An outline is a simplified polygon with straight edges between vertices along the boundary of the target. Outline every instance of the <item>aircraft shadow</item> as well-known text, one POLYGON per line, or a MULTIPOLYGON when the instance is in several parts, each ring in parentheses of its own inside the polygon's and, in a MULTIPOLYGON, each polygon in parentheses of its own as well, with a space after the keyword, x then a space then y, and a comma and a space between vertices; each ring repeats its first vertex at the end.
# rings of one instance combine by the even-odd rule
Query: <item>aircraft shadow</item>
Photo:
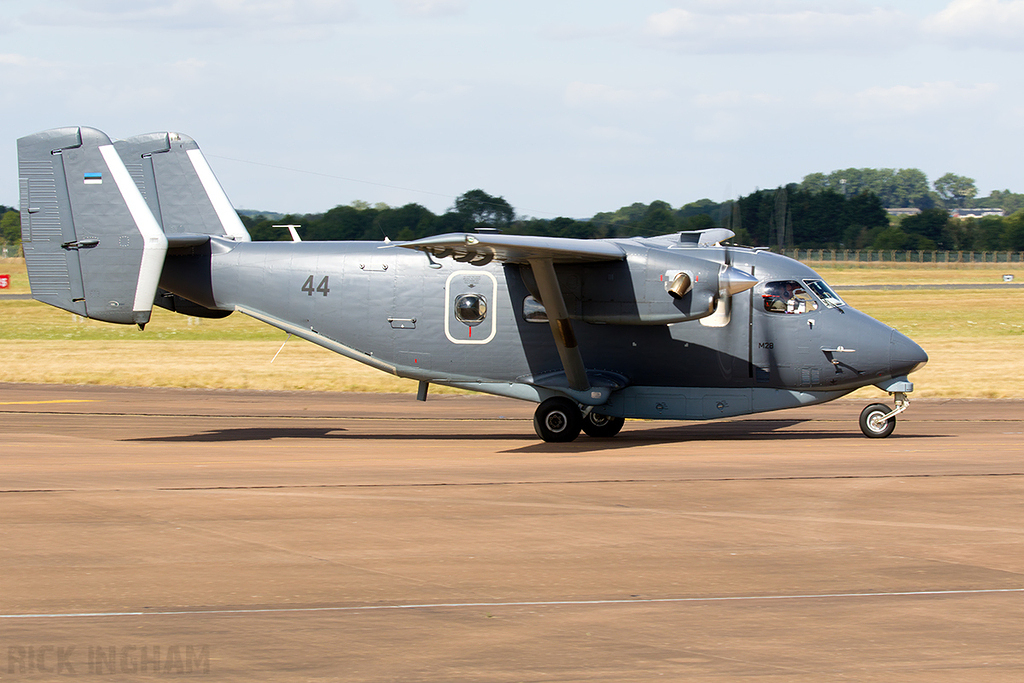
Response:
POLYGON ((278 439, 349 440, 404 441, 432 440, 456 441, 534 440, 538 438, 531 432, 520 432, 504 434, 489 434, 441 435, 353 433, 343 428, 268 428, 255 428, 219 429, 193 434, 144 437, 123 439, 124 442, 200 443, 207 442, 245 442, 268 441, 278 439))
MULTIPOLYGON (((863 438, 856 424, 833 431, 801 430, 783 431, 813 421, 801 420, 746 420, 737 422, 682 424, 639 430, 626 431, 612 438, 592 438, 582 435, 570 444, 556 444, 537 442, 508 452, 535 453, 561 453, 572 452, 581 453, 622 449, 645 445, 697 442, 734 442, 757 441, 771 442, 812 440, 817 441, 863 438)), ((901 434, 897 431, 886 440, 947 438, 951 435, 935 434, 920 435, 914 434, 901 434)))
MULTIPOLYGON (((715 423, 689 423, 643 429, 631 429, 611 438, 592 438, 583 434, 570 444, 541 443, 526 423, 515 432, 480 434, 381 434, 353 432, 341 427, 264 427, 219 429, 190 434, 130 438, 122 441, 176 443, 253 442, 280 439, 395 441, 441 441, 464 442, 525 441, 529 444, 504 452, 541 453, 581 453, 631 448, 640 445, 713 441, 741 442, 746 441, 828 440, 862 438, 855 423, 835 430, 815 431, 798 429, 788 430, 811 421, 809 420, 749 420, 715 423)), ((916 439, 945 438, 950 435, 934 434, 901 434, 897 432, 887 439, 916 439)))

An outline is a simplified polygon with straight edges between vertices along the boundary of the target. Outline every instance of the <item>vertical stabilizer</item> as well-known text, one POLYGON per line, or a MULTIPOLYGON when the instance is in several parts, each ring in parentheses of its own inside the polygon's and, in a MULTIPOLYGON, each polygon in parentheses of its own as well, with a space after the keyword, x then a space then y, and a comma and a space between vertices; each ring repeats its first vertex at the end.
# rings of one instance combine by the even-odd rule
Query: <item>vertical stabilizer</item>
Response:
POLYGON ((149 321, 168 241, 109 138, 99 130, 83 127, 68 127, 41 132, 18 140, 18 148, 23 244, 32 292, 35 299, 84 316, 107 322, 142 325, 149 321))
POLYGON ((195 141, 184 134, 162 132, 136 136, 113 143, 153 214, 167 235, 190 234, 202 234, 222 236, 237 241, 249 241, 250 237, 195 141))

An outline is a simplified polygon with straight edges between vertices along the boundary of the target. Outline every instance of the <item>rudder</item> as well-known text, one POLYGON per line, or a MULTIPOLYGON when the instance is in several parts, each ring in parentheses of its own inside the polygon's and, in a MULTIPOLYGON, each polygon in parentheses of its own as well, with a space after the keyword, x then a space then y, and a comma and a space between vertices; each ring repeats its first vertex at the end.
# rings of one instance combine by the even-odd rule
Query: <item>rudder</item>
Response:
POLYGON ((195 141, 187 135, 169 132, 140 135, 114 142, 114 146, 165 234, 172 238, 177 235, 193 234, 221 236, 234 241, 249 241, 250 237, 195 141))
POLYGON ((89 318, 115 323, 145 325, 149 320, 169 242, 108 136, 98 130, 85 127, 67 127, 38 133, 18 139, 19 173, 23 245, 33 298, 89 318))

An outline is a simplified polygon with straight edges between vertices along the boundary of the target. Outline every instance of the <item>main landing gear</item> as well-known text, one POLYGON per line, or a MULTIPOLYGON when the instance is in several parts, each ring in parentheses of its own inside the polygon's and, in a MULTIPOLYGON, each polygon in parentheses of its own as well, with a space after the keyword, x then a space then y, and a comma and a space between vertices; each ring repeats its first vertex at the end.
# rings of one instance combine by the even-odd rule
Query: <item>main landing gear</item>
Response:
POLYGON ((624 418, 602 415, 589 410, 584 414, 575 402, 565 397, 552 397, 541 403, 535 412, 534 425, 537 435, 546 442, 571 442, 578 436, 581 430, 592 437, 612 437, 620 431, 624 423, 624 418))
POLYGON ((886 404, 871 404, 862 411, 859 422, 863 434, 870 438, 886 438, 894 431, 896 424, 896 416, 906 410, 909 406, 909 400, 906 394, 901 392, 894 392, 895 407, 891 410, 886 404))

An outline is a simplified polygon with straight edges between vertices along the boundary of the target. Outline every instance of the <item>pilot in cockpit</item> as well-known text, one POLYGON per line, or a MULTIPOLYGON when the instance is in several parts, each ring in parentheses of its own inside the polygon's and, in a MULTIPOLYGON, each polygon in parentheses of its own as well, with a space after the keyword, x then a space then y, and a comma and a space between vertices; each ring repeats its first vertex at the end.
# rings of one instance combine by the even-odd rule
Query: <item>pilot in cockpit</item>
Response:
POLYGON ((763 292, 764 307, 766 311, 777 313, 798 314, 807 313, 809 305, 812 311, 814 306, 813 301, 803 287, 797 281, 778 281, 766 283, 763 292))

